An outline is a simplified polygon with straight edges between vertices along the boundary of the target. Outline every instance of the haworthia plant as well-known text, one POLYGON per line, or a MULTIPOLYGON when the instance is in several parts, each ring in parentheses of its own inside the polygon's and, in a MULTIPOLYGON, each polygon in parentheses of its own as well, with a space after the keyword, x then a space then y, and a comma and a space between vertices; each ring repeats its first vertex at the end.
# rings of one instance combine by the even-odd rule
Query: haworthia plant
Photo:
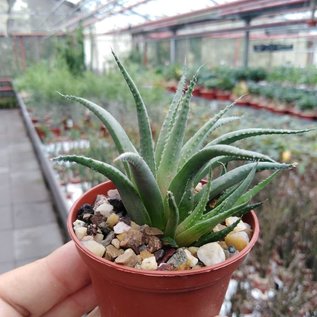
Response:
POLYGON ((136 86, 118 57, 113 53, 116 62, 135 101, 140 137, 140 146, 133 145, 120 123, 105 109, 85 99, 73 96, 65 96, 66 98, 77 102, 95 114, 107 128, 115 144, 119 154, 114 163, 118 161, 125 164, 125 174, 115 166, 86 157, 73 155, 59 156, 53 160, 60 162, 74 162, 95 170, 104 175, 116 185, 129 216, 140 225, 145 224, 160 228, 165 234, 164 240, 179 246, 198 245, 222 238, 237 226, 237 222, 215 234, 212 229, 231 215, 239 217, 262 204, 250 202, 254 196, 272 181, 279 170, 293 168, 294 164, 279 163, 264 154, 239 148, 230 144, 243 139, 263 135, 304 133, 311 130, 251 129, 244 129, 225 134, 213 140, 209 138, 213 131, 223 125, 240 118, 223 116, 231 110, 233 104, 226 107, 202 125, 193 136, 185 140, 187 122, 192 92, 197 80, 197 72, 188 84, 185 75, 181 78, 177 91, 164 121, 156 145, 153 141, 150 122, 144 102, 136 86), (264 170, 277 170, 258 184, 253 184, 256 173, 264 170), (195 188, 198 183, 209 174, 209 179, 199 193, 195 188), (240 162, 239 166, 229 169, 226 164, 233 160, 240 162), (212 208, 209 203, 212 199, 212 208))

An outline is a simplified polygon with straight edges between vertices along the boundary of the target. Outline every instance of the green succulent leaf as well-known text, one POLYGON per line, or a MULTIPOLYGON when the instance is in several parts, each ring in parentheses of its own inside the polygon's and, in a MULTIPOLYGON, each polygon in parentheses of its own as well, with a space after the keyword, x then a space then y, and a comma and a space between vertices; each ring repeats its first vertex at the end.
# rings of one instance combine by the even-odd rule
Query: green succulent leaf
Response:
MULTIPOLYGON (((82 105, 96 115, 100 121, 104 124, 111 136, 119 153, 130 152, 137 152, 137 151, 131 142, 125 131, 120 124, 107 110, 96 104, 86 99, 70 95, 59 94, 63 97, 71 101, 75 101, 82 105)), ((128 176, 131 174, 127 166, 124 167, 128 176)))
POLYGON ((222 222, 229 217, 237 214, 247 206, 247 204, 243 204, 224 211, 222 213, 210 218, 201 220, 197 222, 186 230, 182 231, 176 235, 176 241, 178 245, 183 246, 190 245, 197 241, 204 235, 211 231, 217 224, 222 222))
MULTIPOLYGON (((277 163, 265 162, 260 162, 256 163, 251 163, 240 166, 217 178, 213 182, 213 187, 209 197, 211 199, 215 198, 229 188, 242 181, 249 174, 252 169, 256 166, 256 171, 269 170, 276 170, 289 169, 294 166, 291 164, 277 163)), ((193 197, 196 203, 200 198, 200 192, 193 197)))
POLYGON ((208 183, 204 186, 203 187, 201 191, 202 195, 201 199, 200 200, 192 212, 188 215, 183 215, 183 221, 181 222, 177 228, 176 232, 179 233, 187 229, 203 218, 204 213, 206 209, 207 204, 209 200, 209 193, 211 189, 211 185, 212 183, 211 178, 208 183), (187 216, 186 219, 184 216, 187 216))
POLYGON ((141 199, 137 191, 134 187, 132 183, 121 171, 109 164, 96 160, 82 156, 72 155, 66 155, 54 158, 53 161, 60 162, 73 162, 87 167, 100 173, 110 179, 116 186, 120 194, 122 201, 130 216, 132 220, 139 224, 147 224, 151 225, 151 220, 141 199))
POLYGON ((184 192, 182 197, 178 205, 179 212, 180 216, 180 221, 181 221, 187 216, 189 211, 193 210, 194 204, 193 197, 194 195, 193 180, 188 180, 187 184, 186 184, 184 192))
POLYGON ((247 159, 269 161, 274 161, 267 156, 256 152, 244 150, 231 146, 227 145, 214 145, 203 149, 191 157, 177 174, 172 181, 169 188, 174 194, 177 204, 180 200, 186 184, 188 180, 194 178, 198 171, 207 163, 212 159, 218 156, 222 156, 224 155, 232 157, 233 156, 238 157, 242 159, 247 159))
POLYGON ((161 161, 157 173, 157 178, 161 191, 164 196, 166 193, 171 180, 176 172, 179 160, 184 138, 186 125, 188 116, 190 99, 197 80, 198 70, 190 82, 189 86, 186 92, 179 105, 177 117, 169 134, 163 151, 161 161))
POLYGON ((131 142, 129 138, 119 122, 105 109, 98 105, 86 99, 70 95, 59 94, 63 97, 71 101, 74 101, 79 103, 96 115, 105 126, 109 132, 115 144, 117 149, 120 154, 126 152, 137 152, 134 146, 131 142))
MULTIPOLYGON (((196 243, 195 241, 195 246, 200 246, 211 242, 220 241, 224 239, 238 224, 240 222, 240 218, 231 225, 217 232, 213 232, 207 233, 200 238, 196 243)), ((256 203, 243 207, 245 208, 241 208, 239 212, 234 214, 236 215, 234 216, 241 217, 250 211, 255 209, 262 205, 262 203, 256 203)))
POLYGON ((232 116, 228 117, 222 118, 217 121, 214 126, 214 130, 218 129, 219 128, 224 125, 228 124, 234 121, 240 120, 242 118, 239 116, 232 116))
MULTIPOLYGON (((236 101, 235 101, 220 111, 213 117, 204 124, 184 145, 181 152, 181 156, 179 166, 180 169, 192 155, 202 148, 205 142, 211 133, 217 128, 221 126, 215 124, 220 121, 218 120, 235 105, 236 101)), ((223 125, 226 121, 222 121, 223 125)), ((240 97, 238 100, 242 98, 240 97)), ((231 119, 229 122, 233 120, 231 119)))
MULTIPOLYGON (((223 164, 226 164, 231 161, 236 160, 241 160, 240 157, 228 156, 220 156, 212 159, 206 164, 202 167, 196 175, 194 179, 194 185, 198 184, 200 181, 206 177, 209 171, 215 169, 216 167, 223 166, 223 164)), ((252 160, 254 159, 250 159, 248 160, 252 160)))
POLYGON ((199 247, 205 244, 218 241, 224 240, 227 235, 236 227, 241 220, 240 217, 239 219, 229 226, 219 231, 215 232, 211 232, 204 235, 194 244, 195 246, 199 247))
POLYGON ((177 114, 177 110, 181 100, 185 86, 186 82, 186 72, 184 72, 178 84, 177 90, 173 98, 172 102, 170 106, 167 114, 164 120, 161 128, 159 134, 156 144, 155 151, 155 159, 157 166, 159 166, 161 161, 162 154, 168 138, 168 136, 175 122, 177 114))
POLYGON ((161 229, 165 227, 164 211, 164 207, 163 202, 158 185, 154 176, 151 170, 142 157, 135 153, 128 152, 120 155, 116 160, 129 163, 132 172, 134 177, 135 184, 138 190, 139 194, 148 213, 151 219, 152 225, 161 229))
POLYGON ((242 194, 244 194, 251 184, 254 178, 256 171, 257 164, 256 166, 255 164, 247 176, 235 190, 227 197, 223 200, 221 204, 220 204, 209 212, 204 215, 204 219, 208 219, 216 215, 221 213, 225 210, 229 210, 232 206, 236 205, 240 205, 244 203, 248 203, 250 201, 244 201, 243 200, 241 204, 236 204, 236 203, 239 198, 240 198, 242 194))
POLYGON ((274 178, 280 171, 276 171, 259 183, 257 184, 245 193, 237 200, 236 205, 238 205, 244 202, 249 201, 258 193, 266 187, 274 178))
POLYGON ((133 96, 136 106, 138 120, 140 139, 140 145, 141 155, 147 163, 154 175, 155 175, 156 171, 156 167, 154 157, 154 149, 151 129, 150 122, 146 108, 143 100, 140 94, 138 89, 130 76, 114 52, 112 50, 112 53, 121 72, 133 96))
POLYGON ((315 129, 290 130, 280 129, 267 129, 257 128, 253 128, 251 129, 243 129, 227 133, 215 139, 207 145, 222 144, 230 144, 239 140, 244 139, 251 137, 263 135, 284 134, 296 134, 305 133, 315 129))
POLYGON ((168 211, 168 217, 167 224, 165 230, 165 235, 174 239, 176 230, 179 220, 179 213, 178 208, 176 203, 172 192, 168 191, 167 195, 168 211))

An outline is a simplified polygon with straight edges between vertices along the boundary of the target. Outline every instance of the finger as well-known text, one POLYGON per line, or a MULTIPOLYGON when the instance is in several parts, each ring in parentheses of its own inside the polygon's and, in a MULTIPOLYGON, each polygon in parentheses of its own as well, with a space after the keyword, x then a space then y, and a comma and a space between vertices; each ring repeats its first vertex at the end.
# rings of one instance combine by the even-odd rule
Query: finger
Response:
POLYGON ((0 316, 13 317, 21 317, 21 314, 17 312, 14 308, 0 298, 0 316))
POLYGON ((65 317, 63 316, 72 317, 77 317, 82 315, 90 311, 97 305, 97 301, 91 284, 71 295, 62 301, 62 302, 53 307, 50 311, 43 315, 43 317, 65 317))
POLYGON ((91 282, 85 265, 78 254, 72 241, 57 250, 47 257, 0 276, 0 297, 14 308, 23 316, 40 316, 49 310, 59 302, 91 282))

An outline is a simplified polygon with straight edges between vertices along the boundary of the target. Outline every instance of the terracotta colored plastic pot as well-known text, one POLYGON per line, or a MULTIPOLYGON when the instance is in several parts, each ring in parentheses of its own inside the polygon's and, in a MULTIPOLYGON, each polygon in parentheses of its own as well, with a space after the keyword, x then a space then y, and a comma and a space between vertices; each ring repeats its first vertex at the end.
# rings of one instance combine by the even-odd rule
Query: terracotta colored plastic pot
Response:
POLYGON ((259 235, 259 227, 257 218, 254 212, 249 213, 244 220, 253 227, 253 235, 249 244, 243 251, 220 264, 195 270, 173 272, 169 271, 147 271, 121 266, 94 255, 84 248, 73 232, 72 225, 76 218, 78 210, 82 204, 87 203, 93 204, 98 194, 106 194, 108 190, 115 187, 110 181, 99 185, 86 192, 80 199, 75 202, 71 209, 68 220, 68 230, 83 260, 87 264, 100 309, 103 317, 180 317, 188 316, 199 317, 213 317, 219 313, 232 273, 241 263, 254 245, 259 235))
POLYGON ((213 91, 215 90, 209 89, 202 89, 201 92, 201 97, 206 99, 211 100, 215 98, 216 96, 215 92, 213 91))

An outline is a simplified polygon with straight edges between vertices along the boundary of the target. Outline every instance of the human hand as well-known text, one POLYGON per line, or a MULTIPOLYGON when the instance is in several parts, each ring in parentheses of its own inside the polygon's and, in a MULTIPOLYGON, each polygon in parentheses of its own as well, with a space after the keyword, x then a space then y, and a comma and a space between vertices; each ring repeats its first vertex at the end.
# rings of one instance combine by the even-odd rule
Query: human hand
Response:
POLYGON ((97 304, 96 299, 91 284, 87 269, 77 252, 73 242, 69 242, 44 258, 4 274, 0 276, 0 316, 11 317, 37 316, 50 317, 78 317, 92 310, 97 304))

